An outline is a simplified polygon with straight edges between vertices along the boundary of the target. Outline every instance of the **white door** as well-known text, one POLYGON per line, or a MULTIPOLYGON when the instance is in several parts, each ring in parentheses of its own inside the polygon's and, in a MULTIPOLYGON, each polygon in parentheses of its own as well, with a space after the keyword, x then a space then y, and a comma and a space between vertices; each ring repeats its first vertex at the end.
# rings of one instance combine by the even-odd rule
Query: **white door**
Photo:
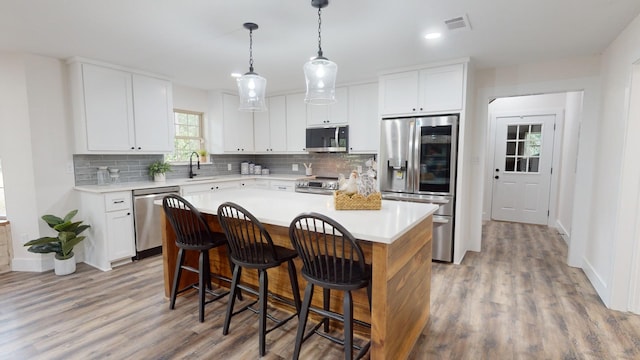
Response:
POLYGON ((498 220, 536 224, 547 224, 549 212, 549 198, 554 137, 555 114, 547 115, 511 116, 496 118, 496 140, 494 160, 492 212, 492 219, 498 220))

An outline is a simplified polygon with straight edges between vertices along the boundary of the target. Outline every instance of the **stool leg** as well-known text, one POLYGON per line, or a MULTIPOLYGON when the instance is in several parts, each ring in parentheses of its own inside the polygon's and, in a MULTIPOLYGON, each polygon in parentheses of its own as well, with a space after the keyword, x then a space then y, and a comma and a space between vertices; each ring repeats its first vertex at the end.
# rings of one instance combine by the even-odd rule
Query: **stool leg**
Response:
POLYGON ((232 316, 235 300, 235 296, 238 290, 237 286, 239 280, 241 276, 241 272, 242 268, 236 264, 233 273, 231 288, 231 292, 229 296, 227 311, 223 328, 223 335, 227 335, 229 331, 230 321, 232 316))
POLYGON ((204 314, 205 292, 205 285, 206 287, 205 280, 206 276, 204 270, 205 266, 204 261, 206 256, 204 251, 200 251, 199 258, 198 272, 199 284, 198 294, 199 302, 199 321, 204 323, 204 314))
POLYGON ((180 248, 177 255, 176 264, 174 275, 174 279, 171 291, 170 309, 175 309, 175 303, 179 285, 180 279, 181 277, 182 265, 184 261, 184 249, 180 248))
POLYGON ((290 281, 291 283, 293 296, 297 314, 300 315, 301 302, 300 298, 299 287, 295 265, 292 259, 288 261, 288 266, 290 281))
POLYGON ((210 255, 208 250, 204 250, 206 251, 203 251, 204 257, 204 261, 202 269, 200 271, 204 272, 205 278, 205 286, 206 284, 208 290, 212 290, 211 274, 210 267, 210 255))
MULTIPOLYGON (((330 310, 330 289, 324 287, 323 292, 323 308, 326 312, 330 310)), ((327 333, 329 332, 329 321, 330 321, 328 317, 325 317, 323 321, 324 323, 324 332, 327 333)))
POLYGON ((345 355, 345 360, 351 360, 353 351, 353 308, 351 291, 345 291, 344 294, 343 304, 344 318, 344 329, 345 343, 344 347, 345 355))
POLYGON ((301 346, 305 332, 309 309, 313 294, 314 286, 312 283, 308 282, 306 287, 303 301, 299 316, 299 321, 298 328, 296 336, 296 340, 294 349, 293 360, 298 360, 299 358, 301 346))
POLYGON ((265 339, 266 335, 267 301, 268 278, 266 270, 260 270, 259 273, 259 352, 260 356, 264 356, 266 351, 266 346, 265 339))

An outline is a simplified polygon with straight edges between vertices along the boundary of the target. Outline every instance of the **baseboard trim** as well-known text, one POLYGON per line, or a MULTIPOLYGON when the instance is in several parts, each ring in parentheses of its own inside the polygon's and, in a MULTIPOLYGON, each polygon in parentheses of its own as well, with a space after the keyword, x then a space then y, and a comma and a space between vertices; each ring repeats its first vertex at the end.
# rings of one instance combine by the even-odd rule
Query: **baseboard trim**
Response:
POLYGON ((39 259, 35 258, 13 258, 11 261, 11 270, 21 272, 43 272, 51 270, 54 268, 53 259, 53 255, 51 256, 43 256, 39 259))
POLYGON ((568 246, 569 244, 571 235, 570 234, 560 220, 557 220, 556 223, 556 228, 559 232, 564 241, 567 245, 568 246))
POLYGON ((599 275, 595 269, 586 258, 583 257, 583 264, 582 269, 596 291, 600 298, 603 302, 607 308, 610 308, 610 295, 608 291, 608 286, 599 275))

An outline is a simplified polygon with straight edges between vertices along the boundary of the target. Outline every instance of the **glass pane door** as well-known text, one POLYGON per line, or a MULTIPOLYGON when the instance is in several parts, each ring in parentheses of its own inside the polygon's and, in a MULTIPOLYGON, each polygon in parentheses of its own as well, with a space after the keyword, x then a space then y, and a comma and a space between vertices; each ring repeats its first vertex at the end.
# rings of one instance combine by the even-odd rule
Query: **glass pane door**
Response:
POLYGON ((452 149, 452 126, 448 125, 446 126, 422 126, 420 129, 420 167, 419 172, 420 176, 419 183, 419 192, 451 193, 451 171, 452 149))

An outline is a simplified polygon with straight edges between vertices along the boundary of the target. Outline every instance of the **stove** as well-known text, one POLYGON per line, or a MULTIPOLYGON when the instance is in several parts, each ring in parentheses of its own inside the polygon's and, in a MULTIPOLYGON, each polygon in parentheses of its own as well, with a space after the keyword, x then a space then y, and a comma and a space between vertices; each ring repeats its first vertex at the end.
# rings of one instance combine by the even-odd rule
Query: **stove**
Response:
POLYGON ((339 187, 338 178, 334 177, 317 177, 314 179, 300 179, 296 181, 295 188, 296 192, 310 193, 331 195, 336 189, 337 191, 339 187))

